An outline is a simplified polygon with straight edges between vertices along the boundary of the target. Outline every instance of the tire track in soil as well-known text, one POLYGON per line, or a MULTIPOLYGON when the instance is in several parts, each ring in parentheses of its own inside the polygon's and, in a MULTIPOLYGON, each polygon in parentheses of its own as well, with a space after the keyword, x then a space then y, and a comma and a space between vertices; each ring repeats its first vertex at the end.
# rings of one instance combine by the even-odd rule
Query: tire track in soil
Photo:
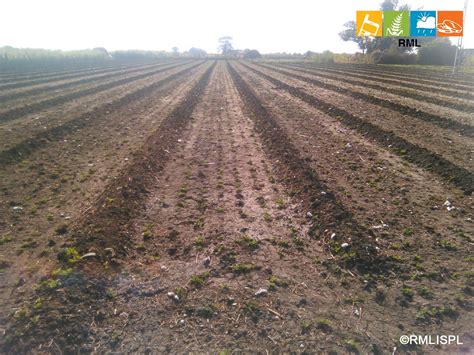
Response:
POLYGON ((405 114, 438 126, 442 128, 449 129, 469 137, 474 137, 474 127, 468 124, 464 124, 454 120, 423 111, 391 101, 379 98, 366 94, 360 92, 356 92, 351 89, 341 87, 318 80, 299 75, 283 70, 277 69, 273 67, 257 63, 258 66, 311 84, 325 89, 333 91, 370 103, 389 109, 400 114, 405 114))
POLYGON ((16 108, 0 113, 0 122, 4 122, 14 120, 20 118, 25 115, 35 113, 46 109, 72 100, 91 95, 139 80, 172 69, 186 65, 186 64, 178 63, 180 64, 173 65, 144 73, 102 84, 76 92, 63 95, 44 100, 24 106, 16 108))
MULTIPOLYGON (((336 77, 333 75, 297 66, 292 66, 274 65, 274 67, 290 70, 332 80, 336 80, 363 88, 371 88, 410 99, 414 99, 457 110, 463 112, 470 113, 474 113, 474 106, 470 103, 462 102, 447 98, 435 97, 417 93, 416 91, 405 90, 399 87, 408 87, 408 85, 402 84, 398 84, 398 87, 389 86, 389 87, 378 84, 349 79, 354 76, 337 72, 345 77, 336 77)), ((378 81, 378 78, 364 78, 364 80, 378 81)), ((451 95, 457 99, 461 97, 462 93, 459 95, 451 95)), ((468 93, 464 93, 468 96, 467 98, 472 100, 472 96, 468 93)), ((422 89, 416 89, 419 91, 423 92, 427 89, 426 87, 422 89)))
POLYGON ((408 161, 420 167, 437 174, 461 189, 466 195, 470 195, 474 190, 474 175, 465 169, 454 164, 440 156, 431 152, 427 149, 407 141, 397 136, 392 132, 386 131, 348 112, 304 92, 245 64, 241 64, 246 68, 269 81, 298 98, 330 116, 334 117, 342 122, 347 126, 360 132, 373 139, 383 146, 389 148, 404 152, 401 156, 408 161))
POLYGON ((46 145, 51 141, 56 141, 61 139, 69 133, 87 126, 101 117, 128 105, 129 103, 147 95, 160 86, 190 72, 202 64, 202 62, 175 73, 165 78, 127 94, 115 101, 109 102, 94 109, 69 120, 62 124, 53 127, 45 131, 38 133, 33 136, 22 141, 11 148, 0 152, 0 166, 5 166, 13 164, 24 159, 35 150, 46 145))
MULTIPOLYGON (((76 86, 96 82, 115 77, 128 75, 134 73, 154 68, 160 68, 169 64, 167 63, 162 64, 139 66, 140 67, 125 68, 121 68, 114 70, 110 73, 107 70, 107 74, 95 75, 95 73, 90 74, 86 73, 78 77, 91 76, 86 78, 53 85, 37 87, 25 90, 0 95, 0 100, 12 100, 18 98, 23 98, 32 96, 39 93, 43 94, 44 93, 55 90, 73 88, 76 86)), ((190 62, 181 62, 185 64, 190 62)))
POLYGON ((333 73, 340 75, 347 75, 351 77, 372 81, 379 83, 386 83, 392 85, 410 88, 421 91, 425 91, 428 89, 433 90, 435 93, 456 98, 462 98, 470 100, 474 99, 471 88, 465 88, 462 90, 457 91, 439 88, 439 82, 435 83, 429 82, 424 83, 424 85, 406 81, 400 78, 386 79, 378 75, 362 74, 353 71, 341 69, 332 69, 328 67, 321 67, 299 63, 281 63, 286 67, 290 68, 295 66, 300 68, 312 70, 319 72, 333 73))

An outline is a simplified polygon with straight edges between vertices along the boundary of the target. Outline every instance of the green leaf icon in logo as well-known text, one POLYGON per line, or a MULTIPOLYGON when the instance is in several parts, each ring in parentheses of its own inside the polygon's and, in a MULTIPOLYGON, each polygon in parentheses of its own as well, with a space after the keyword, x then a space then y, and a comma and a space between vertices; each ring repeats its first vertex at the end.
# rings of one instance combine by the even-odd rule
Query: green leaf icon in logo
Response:
POLYGON ((387 29, 387 33, 392 36, 401 36, 403 32, 402 25, 403 13, 400 13, 400 14, 396 16, 396 18, 392 21, 391 26, 387 29))
POLYGON ((409 15, 407 11, 384 11, 384 36, 407 36, 409 33, 409 15))

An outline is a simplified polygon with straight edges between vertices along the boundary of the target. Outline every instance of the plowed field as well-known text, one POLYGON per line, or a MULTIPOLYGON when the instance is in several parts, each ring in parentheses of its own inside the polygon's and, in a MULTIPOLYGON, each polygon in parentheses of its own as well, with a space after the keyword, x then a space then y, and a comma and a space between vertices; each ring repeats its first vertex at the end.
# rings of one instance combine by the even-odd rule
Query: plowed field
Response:
POLYGON ((347 65, 320 66, 306 62, 258 62, 214 60, 170 60, 152 63, 118 64, 89 68, 0 75, 0 329, 0 344, 4 353, 186 353, 190 352, 233 353, 454 353, 452 346, 403 346, 400 335, 458 335, 461 343, 454 352, 474 352, 472 333, 474 284, 473 255, 474 221, 474 77, 450 77, 442 72, 347 65))

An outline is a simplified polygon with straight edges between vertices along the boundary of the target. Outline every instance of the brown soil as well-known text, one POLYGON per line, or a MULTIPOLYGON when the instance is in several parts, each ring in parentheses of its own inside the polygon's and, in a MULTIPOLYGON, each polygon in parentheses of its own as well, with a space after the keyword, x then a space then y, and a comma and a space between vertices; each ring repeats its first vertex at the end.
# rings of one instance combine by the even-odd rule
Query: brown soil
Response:
MULTIPOLYGON (((0 96, 0 100, 10 100, 38 94, 44 94, 51 95, 50 91, 55 91, 62 90, 66 88, 92 82, 110 78, 114 78, 119 74, 128 74, 142 71, 145 69, 156 67, 155 63, 150 65, 143 65, 120 68, 116 68, 92 73, 80 74, 77 75, 78 79, 73 75, 74 80, 70 80, 68 76, 64 77, 50 78, 45 79, 45 82, 41 82, 34 85, 28 85, 26 89, 6 90, 0 87, 2 93, 0 96)), ((159 64, 163 66, 167 64, 159 64)))
POLYGON ((423 101, 409 100, 401 99, 395 95, 384 93, 379 90, 373 90, 367 94, 363 91, 369 91, 359 88, 356 90, 343 84, 338 86, 330 83, 305 76, 294 74, 290 72, 278 69, 271 69, 274 71, 286 75, 290 74, 293 77, 311 84, 315 86, 319 86, 325 89, 337 92, 368 103, 372 103, 380 106, 395 110, 401 114, 406 115, 429 122, 443 128, 450 128, 464 135, 471 137, 474 135, 474 130, 470 124, 472 124, 472 116, 468 113, 472 113, 473 105, 462 106, 467 109, 468 114, 462 114, 458 112, 458 116, 463 117, 465 122, 460 122, 450 117, 452 112, 444 107, 440 108, 438 113, 435 114, 424 109, 426 105, 423 101), (417 108, 413 107, 413 102, 417 102, 417 108), (409 105, 403 103, 407 100, 409 105), (381 98, 382 96, 389 99, 381 98), (401 103, 396 101, 402 101, 401 103))
MULTIPOLYGON (((469 159, 455 159, 454 149, 472 149, 466 134, 452 140, 452 147, 436 154, 429 138, 422 139, 390 125, 408 113, 391 106, 386 127, 370 115, 360 116, 358 99, 344 84, 331 96, 331 87, 304 80, 289 70, 232 61, 185 64, 147 81, 141 87, 128 86, 122 95, 59 123, 57 136, 51 129, 44 137, 32 129, 24 139, 38 143, 22 150, 20 159, 3 149, 0 236, 5 237, 0 248, 2 267, 0 295, 4 335, 0 340, 4 352, 69 353, 186 353, 190 352, 301 353, 394 353, 447 353, 472 351, 472 296, 473 174, 469 159), (464 346, 406 347, 398 342, 402 334, 457 334, 464 346), (22 173, 22 182, 14 181, 22 173)), ((448 135, 461 132, 455 117, 442 129, 435 121, 412 115, 418 131, 431 124, 435 143, 441 129, 448 135)), ((374 95, 370 111, 389 112, 374 95)))
POLYGON ((130 103, 148 94, 158 87, 173 80, 178 77, 189 72, 201 64, 194 64, 194 65, 181 70, 168 76, 161 80, 155 81, 136 90, 129 92, 115 100, 105 103, 101 102, 96 108, 71 119, 69 118, 63 123, 54 126, 41 131, 26 139, 14 144, 10 148, 5 150, 0 153, 0 165, 8 165, 26 158, 33 151, 47 144, 52 141, 60 140, 69 132, 89 125, 91 121, 96 120, 114 110, 126 106, 130 103))
MULTIPOLYGON (((434 96, 447 96, 459 99, 460 98, 471 99, 473 98, 472 89, 469 87, 463 87, 464 90, 454 90, 439 87, 439 82, 432 82, 418 79, 410 76, 409 81, 405 80, 403 76, 396 76, 391 79, 389 78, 385 78, 379 74, 371 75, 349 70, 328 67, 324 68, 315 67, 311 65, 302 65, 296 64, 292 66, 283 66, 287 68, 298 68, 309 69, 320 74, 326 74, 326 73, 347 76, 354 78, 366 80, 378 83, 381 83, 398 86, 402 85, 405 92, 407 88, 421 90, 423 94, 431 94, 434 96), (431 92, 425 92, 428 88, 431 92)), ((379 87, 384 88, 384 85, 379 87)), ((409 91, 412 92, 418 93, 415 91, 409 91)), ((401 90, 398 87, 397 90, 401 90)))
POLYGON ((3 122, 16 119, 28 114, 35 113, 43 110, 52 106, 61 104, 81 97, 90 95, 116 87, 134 81, 148 77, 152 75, 160 73, 175 67, 183 65, 181 64, 176 64, 163 68, 156 69, 121 79, 106 83, 82 90, 64 95, 59 95, 59 96, 26 105, 19 107, 15 107, 4 112, 0 113, 0 121, 3 122))
POLYGON ((332 80, 336 79, 352 85, 356 88, 369 88, 377 90, 382 94, 387 93, 390 95, 398 95, 406 98, 410 98, 419 101, 431 103, 438 105, 442 107, 447 107, 468 113, 473 112, 474 108, 471 103, 463 98, 472 100, 472 92, 462 92, 448 91, 441 89, 439 93, 437 88, 433 87, 431 92, 427 91, 428 87, 424 87, 424 91, 419 92, 420 87, 415 87, 413 90, 407 89, 405 84, 403 89, 399 87, 400 82, 379 81, 378 76, 357 76, 352 74, 334 71, 330 72, 318 71, 310 70, 306 67, 284 66, 277 66, 286 69, 292 70, 298 73, 309 73, 315 75, 320 78, 324 78, 332 80), (447 94, 444 98, 440 93, 447 94), (359 78, 366 79, 361 81, 359 78), (387 85, 388 83, 396 85, 387 85))
POLYGON ((12 241, 4 244, 3 258, 13 261, 8 274, 3 275, 2 302, 2 310, 10 312, 11 303, 22 293, 22 288, 17 290, 15 285, 20 277, 26 281, 24 288, 29 288, 37 282, 45 271, 51 269, 54 265, 59 245, 65 241, 63 237, 54 231, 62 225, 74 223, 84 211, 88 210, 94 197, 101 192, 109 181, 113 180, 129 162, 134 154, 143 144, 143 139, 159 125, 165 115, 173 109, 204 68, 200 67, 187 75, 175 76, 174 80, 166 80, 142 97, 136 96, 134 101, 129 100, 127 105, 110 107, 94 120, 85 125, 79 124, 64 134, 61 140, 50 140, 30 151, 30 156, 17 164, 11 164, 3 167, 1 172, 2 190, 0 213, 3 216, 0 235, 11 235, 12 241), (19 203, 24 210, 16 213, 11 207, 19 203), (32 258, 40 263, 29 263, 32 258), (11 292, 16 293, 15 298, 11 297, 11 292))
POLYGON ((469 195, 472 193, 474 184, 474 175, 469 171, 462 167, 456 165, 444 158, 429 151, 398 136, 393 132, 385 130, 343 109, 339 108, 333 104, 326 102, 299 89, 286 84, 279 80, 247 66, 250 69, 295 96, 312 105, 341 120, 345 124, 358 131, 365 134, 378 141, 382 144, 397 151, 406 159, 422 167, 435 172, 457 185, 469 195))
MULTIPOLYGON (((352 65, 329 65, 329 70, 330 69, 336 68, 352 72, 370 74, 375 74, 378 76, 385 78, 387 77, 399 79, 401 75, 409 75, 412 81, 429 85, 432 84, 436 85, 441 80, 451 88, 456 88, 465 89, 473 87, 472 81, 473 75, 464 72, 458 73, 454 76, 448 71, 444 71, 441 75, 439 71, 433 71, 422 69, 418 69, 402 67, 397 69, 392 66, 385 67, 382 65, 352 65)), ((324 66, 325 69, 328 66, 324 66)))

